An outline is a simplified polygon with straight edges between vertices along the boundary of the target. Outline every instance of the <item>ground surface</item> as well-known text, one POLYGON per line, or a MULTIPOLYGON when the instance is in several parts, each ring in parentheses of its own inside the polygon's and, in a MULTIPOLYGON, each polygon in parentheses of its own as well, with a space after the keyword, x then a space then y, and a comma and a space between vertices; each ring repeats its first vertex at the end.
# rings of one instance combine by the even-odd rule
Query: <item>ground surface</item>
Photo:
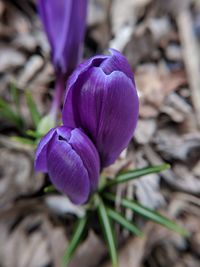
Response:
MULTIPOLYGON (((146 235, 143 239, 132 237, 117 229, 120 239, 124 240, 119 249, 120 267, 198 267, 200 258, 200 90, 200 1, 165 0, 112 0, 90 0, 84 52, 86 57, 96 53, 106 52, 108 47, 113 47, 123 52, 128 59, 133 69, 140 98, 140 116, 134 140, 116 163, 104 172, 112 176, 120 170, 169 162, 172 166, 171 170, 164 172, 160 175, 154 174, 133 182, 127 187, 119 186, 117 190, 118 197, 125 195, 135 198, 148 207, 158 209, 184 226, 191 232, 191 236, 185 239, 155 224, 139 220, 138 223, 146 235)), ((18 143, 9 137, 20 134, 17 128, 1 117, 0 132, 0 267, 58 267, 76 216, 80 215, 82 210, 71 205, 65 197, 51 194, 43 195, 43 189, 48 180, 42 175, 33 173, 33 149, 29 146, 18 143)), ((15 82, 20 93, 20 107, 28 127, 32 127, 29 113, 25 103, 24 92, 30 90, 41 113, 45 114, 48 110, 53 90, 54 76, 49 57, 49 47, 37 16, 33 0, 0 0, 0 95, 12 106, 10 91, 10 83, 15 82)), ((70 265, 74 267, 82 266, 87 267, 110 266, 102 239, 91 230, 70 265)), ((129 213, 124 215, 135 220, 135 214, 129 213)))

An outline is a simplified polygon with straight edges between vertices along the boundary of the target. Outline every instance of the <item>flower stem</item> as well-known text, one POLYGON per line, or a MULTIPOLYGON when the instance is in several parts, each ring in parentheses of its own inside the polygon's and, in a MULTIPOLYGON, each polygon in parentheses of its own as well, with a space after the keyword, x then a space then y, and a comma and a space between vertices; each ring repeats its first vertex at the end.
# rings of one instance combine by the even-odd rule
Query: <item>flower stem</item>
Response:
POLYGON ((60 108, 63 95, 65 87, 65 77, 62 75, 58 75, 56 80, 55 87, 54 96, 50 112, 50 115, 53 121, 56 122, 57 116, 60 108))

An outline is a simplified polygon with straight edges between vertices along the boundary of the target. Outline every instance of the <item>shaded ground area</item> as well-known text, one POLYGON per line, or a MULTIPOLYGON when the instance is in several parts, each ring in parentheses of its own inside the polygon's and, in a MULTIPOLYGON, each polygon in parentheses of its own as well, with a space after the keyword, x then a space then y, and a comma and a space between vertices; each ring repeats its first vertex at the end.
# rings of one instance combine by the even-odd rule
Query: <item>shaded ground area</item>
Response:
MULTIPOLYGON (((165 0, 90 0, 84 52, 85 58, 97 53, 107 52, 107 47, 113 47, 123 52, 128 59, 133 69, 140 98, 140 117, 134 139, 127 150, 123 152, 118 161, 104 172, 112 178, 119 170, 160 164, 166 161, 172 165, 171 169, 160 174, 153 174, 132 182, 127 186, 117 186, 117 197, 126 196, 133 197, 148 207, 157 209, 162 213, 174 219, 191 232, 190 238, 185 239, 155 224, 143 221, 130 211, 125 216, 136 221, 145 234, 145 238, 135 238, 118 228, 120 267, 199 267, 200 256, 200 124, 200 1, 165 0)), ((11 137, 21 134, 17 128, 2 117, 0 123, 0 267, 58 267, 76 218, 82 214, 82 209, 74 206, 64 197, 53 194, 43 194, 43 188, 48 182, 48 177, 34 173, 33 165, 34 151, 32 147, 15 141, 11 137)), ((28 128, 32 127, 31 119, 25 101, 25 91, 31 92, 40 112, 44 115, 48 111, 53 91, 54 75, 49 58, 50 50, 36 13, 34 0, 0 0, 0 95, 12 106, 10 84, 15 83, 20 93, 20 107, 28 128)), ((90 231, 71 264, 72 267, 83 267, 111 266, 107 259, 106 249, 99 232, 90 231)))

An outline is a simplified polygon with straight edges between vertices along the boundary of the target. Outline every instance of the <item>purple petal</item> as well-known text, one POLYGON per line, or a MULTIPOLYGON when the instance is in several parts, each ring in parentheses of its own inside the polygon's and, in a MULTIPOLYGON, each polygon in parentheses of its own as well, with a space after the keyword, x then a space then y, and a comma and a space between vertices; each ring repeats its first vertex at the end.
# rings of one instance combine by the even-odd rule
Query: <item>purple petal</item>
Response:
POLYGON ((47 172, 47 147, 49 142, 52 138, 56 131, 56 128, 53 128, 41 139, 37 147, 37 149, 35 155, 35 169, 36 171, 47 172))
MULTIPOLYGON (((67 92, 77 81, 77 79, 81 79, 82 75, 83 77, 87 71, 92 67, 96 67, 100 66, 102 62, 108 58, 108 56, 98 55, 84 61, 83 63, 79 64, 72 74, 71 75, 68 80, 67 85, 67 92)), ((66 96, 67 98, 67 93, 66 96)))
POLYGON ((83 162, 83 164, 88 172, 89 177, 90 181, 91 190, 94 191, 97 187, 99 179, 100 167, 100 161, 98 153, 94 145, 86 135, 81 130, 76 128, 77 129, 72 130, 71 135, 71 139, 70 137, 69 143, 72 147, 77 153, 79 155, 83 162))
MULTIPOLYGON (((65 0, 56 1, 54 0, 39 0, 38 3, 38 7, 40 16, 46 32, 48 38, 53 50, 55 50, 64 36, 65 34, 66 36, 67 32, 68 31, 64 32, 63 33, 64 27, 68 26, 70 15, 71 6, 71 2, 70 0, 66 2, 65 0), (68 23, 64 25, 63 22, 68 19, 68 23)), ((61 42, 60 47, 62 44, 61 42)))
POLYGON ((96 139, 96 145, 101 156, 102 160, 102 166, 107 166, 113 163, 122 151, 128 144, 132 137, 137 123, 139 107, 139 103, 137 93, 135 89, 131 80, 127 78, 125 74, 118 71, 116 71, 106 77, 106 83, 105 88, 106 88, 102 105, 101 114, 98 127, 98 133, 96 139))
POLYGON ((64 65, 68 64, 67 68, 69 69, 69 73, 71 73, 80 61, 82 57, 82 52, 83 48, 82 47, 84 38, 86 21, 87 5, 87 0, 78 1, 76 0, 71 0, 72 4, 70 15, 70 20, 68 24, 68 33, 64 36, 63 43, 68 45, 63 45, 63 54, 62 54, 64 61, 64 65))
POLYGON ((79 1, 75 0, 61 0, 57 1, 53 0, 39 0, 38 7, 40 16, 52 49, 52 56, 55 67, 58 72, 62 70, 63 74, 67 73, 69 74, 75 67, 79 61, 82 53, 82 44, 84 36, 86 22, 87 0, 83 0, 79 1))
POLYGON ((71 137, 71 133, 72 129, 70 128, 68 128, 64 126, 60 126, 56 128, 56 132, 59 137, 62 137, 62 139, 68 142, 69 141, 71 137))
POLYGON ((71 127, 80 127, 95 141, 97 135, 98 129, 98 124, 100 117, 102 102, 104 96, 104 92, 105 80, 106 76, 102 69, 96 67, 92 67, 85 74, 82 80, 78 79, 73 88, 69 94, 66 98, 66 101, 64 105, 63 116, 63 121, 66 126, 71 127), (73 108, 76 106, 78 108, 73 108))
POLYGON ((110 74, 114 71, 121 71, 125 74, 134 82, 132 69, 131 68, 127 60, 121 53, 116 50, 111 48, 111 49, 108 50, 110 51, 112 55, 110 56, 108 56, 107 60, 104 60, 101 64, 100 66, 106 74, 110 74))
POLYGON ((88 173, 80 157, 65 140, 59 140, 59 136, 54 136, 54 137, 48 146, 47 161, 48 172, 51 180, 57 189, 65 194, 70 198, 73 203, 78 204, 82 204, 86 202, 89 196, 90 190, 90 183, 88 173))
MULTIPOLYGON (((102 62, 103 60, 107 59, 107 56, 96 56, 79 65, 70 77, 67 84, 65 100, 64 102, 62 114, 62 118, 64 125, 74 128, 76 127, 74 115, 74 108, 72 102, 74 100, 72 100, 75 88, 81 88, 86 80, 87 80, 90 74, 86 73, 94 66, 99 66, 102 62)), ((77 95, 79 92, 78 90, 77 95)))

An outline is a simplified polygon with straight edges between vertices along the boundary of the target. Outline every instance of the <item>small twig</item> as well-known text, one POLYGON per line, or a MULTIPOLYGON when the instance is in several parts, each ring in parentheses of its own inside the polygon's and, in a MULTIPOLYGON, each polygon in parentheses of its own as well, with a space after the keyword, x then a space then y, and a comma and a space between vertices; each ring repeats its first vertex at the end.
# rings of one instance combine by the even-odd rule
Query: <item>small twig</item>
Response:
POLYGON ((198 127, 200 127, 200 56, 199 54, 197 41, 194 33, 191 15, 189 10, 190 9, 185 7, 177 14, 176 18, 183 50, 183 55, 185 66, 187 73, 190 87, 191 91, 191 96, 195 112, 196 112, 196 116, 198 127))

